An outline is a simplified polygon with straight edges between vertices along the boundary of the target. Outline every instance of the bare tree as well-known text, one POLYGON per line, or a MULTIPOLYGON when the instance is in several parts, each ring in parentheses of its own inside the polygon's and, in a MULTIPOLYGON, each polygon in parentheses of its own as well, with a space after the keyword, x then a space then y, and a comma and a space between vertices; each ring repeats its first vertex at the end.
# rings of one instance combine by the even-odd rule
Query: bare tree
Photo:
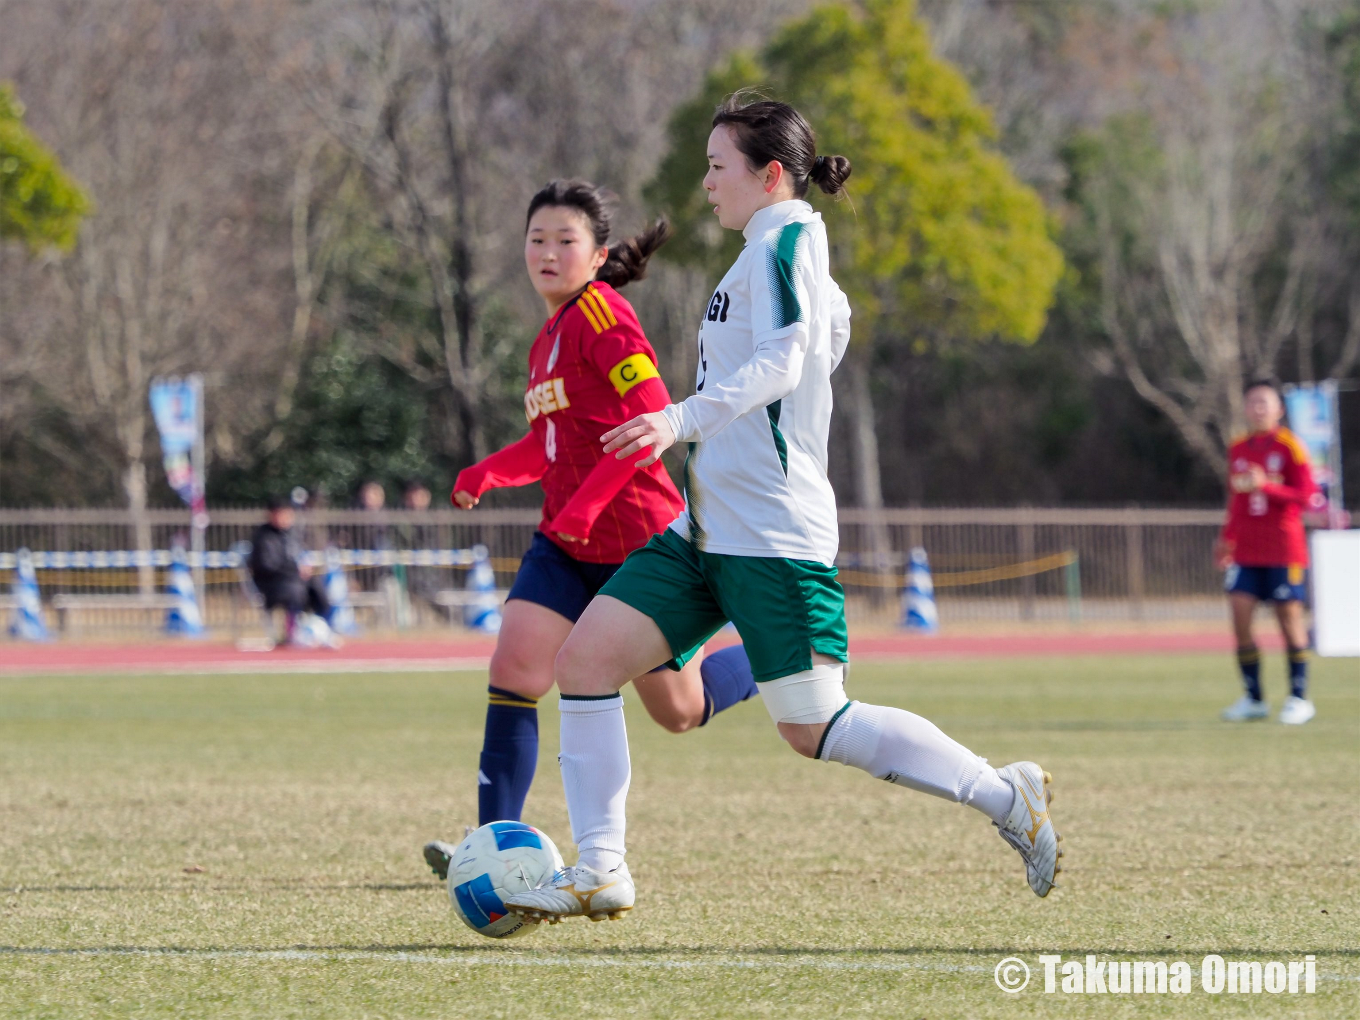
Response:
POLYGON ((1108 19, 1086 27, 1104 34, 1087 52, 1101 55, 1085 79, 1096 112, 1107 117, 1086 187, 1098 248, 1101 319, 1119 366, 1137 393, 1173 421, 1188 447, 1218 472, 1223 469, 1226 444, 1242 426, 1241 389, 1246 378, 1276 372, 1285 344, 1298 333, 1309 299, 1309 284, 1324 247, 1317 210, 1299 199, 1307 118, 1306 91, 1301 85, 1298 12, 1286 4, 1244 3, 1195 11, 1192 15, 1126 16, 1112 33, 1108 19))
MULTIPOLYGON (((72 417, 103 442, 116 471, 124 500, 137 513, 148 500, 149 383, 155 375, 206 369, 211 381, 245 380, 270 370, 279 329, 277 276, 256 209, 270 164, 259 136, 263 94, 243 71, 232 26, 232 0, 205 5, 132 0, 117 7, 76 3, 27 4, 11 11, 0 61, 5 73, 31 85, 33 115, 96 203, 70 259, 29 272, 24 280, 26 303, 35 313, 43 363, 27 373, 72 417), (82 41, 73 51, 65 45, 71 37, 82 41)), ((221 388, 223 418, 257 403, 252 386, 221 388)), ((149 527, 138 527, 137 543, 149 547, 149 527)))
MULTIPOLYGON (((585 176, 616 190, 623 199, 624 224, 645 215, 640 193, 665 149, 666 114, 728 46, 756 39, 756 26, 769 25, 790 3, 756 0, 737 3, 643 4, 625 9, 595 0, 528 0, 511 8, 488 0, 423 0, 407 3, 357 0, 328 7, 326 29, 307 40, 309 58, 293 83, 311 111, 364 169, 371 195, 389 229, 421 274, 433 330, 393 329, 375 339, 375 350, 426 386, 447 388, 457 415, 457 456, 466 463, 487 452, 487 422, 509 398, 493 385, 523 336, 513 330, 488 328, 488 312, 496 308, 527 324, 538 319, 537 305, 524 285, 518 224, 528 195, 550 177, 585 176)), ((683 274, 662 275, 663 284, 629 292, 669 327, 677 309, 694 304, 683 274)))
POLYGON ((488 190, 485 169, 473 155, 479 108, 474 91, 488 49, 496 34, 494 5, 453 0, 425 0, 419 3, 356 3, 329 10, 331 31, 311 41, 308 57, 291 80, 316 119, 365 171, 368 186, 387 223, 420 266, 436 328, 431 334, 414 332, 378 337, 379 353, 425 383, 442 374, 456 401, 463 459, 476 459, 485 453, 481 416, 487 385, 505 351, 499 344, 486 345, 479 314, 486 281, 481 269, 482 231, 476 215, 488 190))

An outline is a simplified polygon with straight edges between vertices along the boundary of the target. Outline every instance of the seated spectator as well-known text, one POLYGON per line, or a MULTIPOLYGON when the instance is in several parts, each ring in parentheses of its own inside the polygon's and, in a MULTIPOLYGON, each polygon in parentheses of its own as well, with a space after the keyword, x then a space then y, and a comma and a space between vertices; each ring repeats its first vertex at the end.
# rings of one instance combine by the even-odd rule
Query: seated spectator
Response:
POLYGON ((368 511, 379 511, 385 508, 386 493, 381 483, 371 479, 362 483, 357 493, 356 500, 358 508, 368 511))
POLYGON ((420 479, 408 479, 405 484, 403 494, 403 508, 408 510, 425 511, 429 509, 431 502, 431 491, 420 479))
MULTIPOLYGON (((396 572, 409 594, 419 596, 432 603, 436 595, 444 586, 442 582, 446 575, 437 568, 412 565, 404 568, 398 567, 396 572)), ((438 525, 407 520, 394 526, 394 544, 398 549, 409 550, 435 549, 438 541, 438 525)), ((432 499, 431 491, 420 479, 410 478, 403 485, 402 510, 428 513, 432 499)))
POLYGON ((328 619, 331 609, 324 589, 323 578, 314 575, 310 566, 303 559, 303 549, 291 533, 296 517, 292 502, 280 497, 272 497, 267 502, 268 520, 254 532, 249 564, 252 580, 263 598, 267 611, 281 606, 287 614, 287 640, 292 641, 297 615, 309 611, 324 620, 328 619))

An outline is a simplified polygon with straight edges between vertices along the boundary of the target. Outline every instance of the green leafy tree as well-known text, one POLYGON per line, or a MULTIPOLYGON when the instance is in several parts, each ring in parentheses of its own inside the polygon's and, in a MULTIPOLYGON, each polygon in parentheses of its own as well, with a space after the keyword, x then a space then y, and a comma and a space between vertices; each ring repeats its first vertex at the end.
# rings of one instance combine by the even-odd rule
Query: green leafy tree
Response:
POLYGON ((439 491, 447 488, 452 479, 448 464, 430 453, 434 444, 429 433, 429 416, 421 388, 404 373, 370 354, 361 340, 343 329, 308 361, 289 416, 280 426, 285 441, 261 458, 227 466, 210 475, 210 499, 226 502, 258 503, 271 493, 285 493, 297 485, 324 492, 331 501, 342 506, 364 480, 378 480, 392 493, 399 492, 402 479, 418 476, 439 491))
POLYGON ((671 148, 648 195, 671 214, 680 235, 662 254, 718 272, 741 245, 734 231, 722 238, 699 186, 706 165, 705 145, 715 104, 739 87, 753 86, 800 109, 817 130, 819 152, 847 155, 853 166, 848 202, 829 203, 810 193, 827 215, 834 271, 853 308, 851 349, 847 357, 849 399, 841 402, 851 415, 857 500, 872 509, 882 505, 871 376, 876 353, 901 344, 919 353, 956 342, 1000 338, 1029 344, 1039 336, 1063 269, 1062 255, 1051 237, 1047 214, 1036 192, 1017 180, 997 148, 993 121, 956 68, 933 54, 928 32, 912 0, 863 0, 819 7, 783 28, 758 56, 738 54, 708 77, 700 95, 677 111, 670 124, 671 148))
POLYGON ((65 173, 55 155, 42 144, 24 123, 25 109, 10 85, 0 83, 0 239, 19 240, 34 250, 49 246, 68 250, 74 245, 81 220, 89 210, 89 202, 79 185, 65 173))

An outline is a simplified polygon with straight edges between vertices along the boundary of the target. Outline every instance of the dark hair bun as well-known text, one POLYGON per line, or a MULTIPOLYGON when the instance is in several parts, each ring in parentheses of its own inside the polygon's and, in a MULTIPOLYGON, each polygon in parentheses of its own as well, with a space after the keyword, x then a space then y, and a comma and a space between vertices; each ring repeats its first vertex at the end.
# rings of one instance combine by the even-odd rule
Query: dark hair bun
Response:
POLYGON ((808 178, 825 193, 834 196, 844 192, 844 184, 851 174, 852 168, 849 159, 839 155, 817 156, 808 178))

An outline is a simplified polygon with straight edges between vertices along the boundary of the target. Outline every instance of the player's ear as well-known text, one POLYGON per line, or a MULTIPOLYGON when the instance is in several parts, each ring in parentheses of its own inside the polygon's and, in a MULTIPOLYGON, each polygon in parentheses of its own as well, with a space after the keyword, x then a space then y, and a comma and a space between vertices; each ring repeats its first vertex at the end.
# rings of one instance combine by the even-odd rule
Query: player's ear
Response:
POLYGON ((778 186, 784 176, 784 167, 778 160, 772 160, 767 164, 761 176, 762 186, 767 194, 772 193, 778 186))

